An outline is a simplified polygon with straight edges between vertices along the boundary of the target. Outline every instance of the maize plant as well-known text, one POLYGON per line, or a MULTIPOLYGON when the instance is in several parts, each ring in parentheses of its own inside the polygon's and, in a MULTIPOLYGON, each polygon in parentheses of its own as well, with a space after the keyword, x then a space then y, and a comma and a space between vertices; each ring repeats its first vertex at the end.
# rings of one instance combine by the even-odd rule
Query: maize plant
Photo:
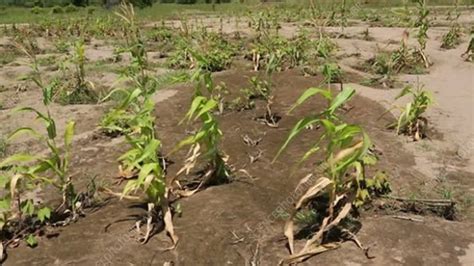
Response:
POLYGON ((458 10, 458 0, 455 0, 453 11, 454 15, 455 14, 453 18, 451 18, 451 11, 449 12, 449 16, 448 20, 450 20, 452 25, 451 26, 450 30, 444 35, 443 35, 441 48, 447 49, 451 49, 454 48, 460 44, 461 30, 458 21, 460 14, 458 10))
POLYGON ((217 109, 218 103, 212 99, 202 96, 195 97, 185 118, 188 122, 192 121, 201 120, 202 124, 201 128, 194 134, 178 143, 176 150, 186 146, 191 146, 189 156, 186 160, 186 165, 180 171, 178 175, 184 172, 188 174, 195 165, 202 154, 207 162, 206 169, 201 181, 196 189, 197 190, 203 187, 225 183, 228 183, 230 178, 230 170, 226 163, 227 159, 225 155, 220 151, 219 144, 222 136, 222 132, 219 128, 218 123, 211 112, 217 109))
POLYGON ((469 42, 468 47, 466 51, 463 55, 466 59, 466 61, 472 62, 474 59, 474 31, 471 31, 470 41, 469 42))
POLYGON ((416 141, 426 136, 426 132, 428 125, 428 121, 423 115, 426 111, 433 103, 433 99, 432 95, 428 92, 419 87, 415 90, 410 86, 408 86, 403 89, 399 95, 395 98, 396 100, 407 95, 412 95, 412 101, 406 104, 405 108, 401 108, 401 113, 396 123, 390 124, 388 128, 395 128, 398 134, 406 134, 413 137, 414 140, 416 141))
POLYGON ((394 73, 400 73, 402 72, 411 74, 420 72, 420 68, 427 68, 431 63, 427 64, 426 62, 429 62, 425 54, 419 49, 415 49, 408 47, 407 43, 408 41, 409 35, 408 31, 404 31, 401 43, 399 48, 391 53, 390 60, 389 64, 391 69, 394 73))
POLYGON ((248 110, 255 108, 255 100, 265 100, 267 103, 271 98, 271 87, 269 82, 260 79, 260 78, 256 76, 250 78, 249 82, 250 82, 251 86, 241 89, 240 91, 243 95, 236 98, 230 103, 230 108, 237 111, 248 110))
POLYGON ((340 22, 341 32, 343 35, 345 27, 347 26, 348 22, 346 14, 347 10, 347 4, 346 0, 342 0, 340 10, 340 22))
MULTIPOLYGON (((49 106, 52 102, 55 82, 47 85, 43 83, 34 55, 23 49, 31 57, 32 61, 33 74, 31 78, 34 83, 42 89, 43 95, 43 102, 47 111, 42 112, 30 107, 19 108, 17 112, 33 112, 40 121, 44 123, 48 135, 44 136, 30 127, 20 127, 10 135, 8 140, 12 140, 20 134, 27 134, 45 143, 49 150, 49 155, 33 155, 22 153, 15 154, 7 158, 0 163, 0 183, 2 188, 9 192, 3 194, 0 200, 1 209, 0 222, 2 230, 14 240, 26 237, 27 243, 31 246, 37 245, 34 235, 45 221, 51 217, 51 208, 44 206, 39 206, 35 200, 30 196, 35 189, 50 185, 58 189, 62 196, 62 204, 53 211, 61 218, 67 217, 64 223, 77 219, 81 212, 83 206, 74 188, 69 170, 70 155, 72 148, 75 122, 69 122, 65 127, 63 147, 58 144, 56 123, 49 110, 49 106)), ((7 241, 3 246, 7 246, 13 242, 7 241)))
MULTIPOLYGON (((97 102, 98 98, 97 94, 94 90, 95 88, 93 83, 86 80, 85 63, 86 63, 85 48, 83 41, 77 41, 74 45, 74 51, 72 57, 69 61, 74 65, 73 76, 73 82, 67 82, 62 84, 58 84, 54 97, 59 103, 64 104, 80 104, 93 103, 97 102)), ((68 75, 66 72, 66 79, 68 79, 68 75)))
POLYGON ((125 4, 120 7, 120 12, 116 14, 121 17, 128 26, 126 36, 127 47, 121 50, 130 52, 132 59, 131 64, 127 67, 127 71, 123 75, 132 82, 134 86, 132 89, 125 89, 119 88, 111 91, 102 101, 109 99, 113 94, 119 94, 121 97, 118 104, 109 111, 101 120, 100 127, 105 134, 113 136, 130 133, 136 122, 134 119, 137 113, 139 113, 147 97, 156 91, 158 83, 157 79, 149 75, 149 71, 147 70, 148 64, 145 48, 139 29, 135 22, 134 11, 132 7, 125 4))
POLYGON ((186 146, 191 146, 185 166, 178 172, 177 176, 183 173, 188 174, 195 166, 198 160, 202 155, 205 159, 207 163, 202 179, 197 187, 194 191, 198 191, 202 187, 227 183, 230 181, 230 170, 227 164, 227 158, 220 149, 219 146, 222 135, 218 122, 212 113, 217 110, 219 106, 219 102, 212 96, 215 87, 210 72, 197 70, 193 77, 197 82, 191 106, 183 121, 190 122, 200 120, 202 124, 199 130, 195 133, 178 143, 173 152, 186 146), (207 90, 203 91, 203 86, 207 90), (211 96, 205 96, 206 93, 211 96))
POLYGON ((429 18, 428 20, 429 11, 426 6, 426 0, 416 0, 418 11, 418 15, 417 20, 415 23, 415 27, 418 27, 417 39, 419 44, 419 48, 415 51, 418 56, 422 59, 425 64, 425 67, 428 69, 431 63, 425 52, 428 35, 427 33, 429 28, 429 18))
POLYGON ((303 65, 312 58, 313 55, 312 51, 316 50, 318 57, 320 53, 325 56, 329 56, 330 51, 332 48, 326 40, 322 41, 313 41, 309 39, 307 34, 305 31, 301 31, 294 39, 288 40, 277 35, 275 36, 268 36, 266 35, 256 40, 256 41, 253 45, 252 54, 247 56, 249 59, 251 56, 254 66, 254 71, 257 71, 265 67, 266 73, 270 74, 276 71, 280 71, 297 67, 303 65))
POLYGON ((340 243, 329 240, 328 235, 331 230, 337 227, 344 234, 352 235, 349 229, 345 229, 341 223, 351 212, 353 206, 358 207, 364 204, 374 194, 385 192, 389 189, 384 174, 379 174, 370 179, 365 176, 366 165, 375 164, 376 160, 375 156, 371 154, 369 149, 372 145, 370 139, 360 126, 343 123, 335 112, 355 94, 354 89, 346 88, 334 97, 329 90, 310 88, 300 97, 290 111, 302 104, 310 98, 316 95, 321 95, 328 100, 328 107, 316 116, 306 117, 299 121, 291 131, 286 141, 278 152, 277 157, 297 135, 310 125, 319 125, 324 129, 323 133, 303 156, 300 162, 307 160, 310 156, 318 152, 325 143, 324 160, 315 170, 315 174, 320 177, 314 179, 312 174, 301 180, 295 191, 301 191, 302 186, 307 187, 299 197, 285 225, 284 232, 288 240, 291 255, 284 259, 283 263, 298 263, 314 255, 339 247, 340 243), (319 219, 312 220, 311 229, 318 228, 306 242, 303 248, 298 251, 295 250, 294 242, 295 230, 295 221, 299 220, 307 212, 317 212, 319 219))
POLYGON ((324 77, 324 80, 328 85, 332 83, 341 83, 342 85, 342 70, 337 64, 333 63, 326 63, 321 67, 321 71, 324 77))
POLYGON ((177 37, 177 40, 174 41, 176 49, 170 55, 167 59, 166 62, 167 66, 172 67, 170 68, 178 69, 191 68, 191 67, 193 63, 193 59, 190 52, 192 48, 192 47, 189 40, 183 37, 177 37))
POLYGON ((457 24, 453 24, 449 31, 444 35, 443 35, 441 48, 447 49, 451 49, 454 48, 460 44, 461 30, 457 24))
MULTIPOLYGON (((122 103, 112 111, 122 118, 126 118, 127 129, 124 133, 127 141, 131 148, 119 158, 120 177, 128 181, 121 195, 122 198, 144 199, 148 206, 146 222, 146 231, 140 241, 144 245, 157 229, 155 225, 160 221, 164 222, 166 230, 175 246, 178 240, 174 232, 172 221, 172 213, 168 199, 169 191, 165 177, 166 164, 159 154, 161 143, 156 136, 154 125, 155 118, 153 114, 155 104, 152 97, 156 88, 156 81, 149 76, 146 67, 147 63, 145 49, 139 31, 134 22, 134 11, 132 5, 122 4, 118 14, 128 25, 130 30, 128 48, 132 57, 132 62, 128 69, 128 76, 135 86, 130 90, 122 103), (144 193, 144 197, 132 196, 140 191, 144 193)), ((137 227, 140 233, 141 222, 137 222, 137 227)))
MULTIPOLYGON (((146 222, 146 231, 140 242, 145 244, 156 230, 155 225, 160 221, 164 221, 166 231, 175 245, 178 239, 174 232, 172 221, 172 214, 168 198, 169 192, 166 182, 166 164, 163 159, 159 156, 159 151, 161 147, 161 141, 157 139, 154 127, 154 122, 155 118, 152 114, 154 107, 154 103, 151 98, 147 98, 140 112, 134 116, 136 124, 131 133, 126 135, 127 143, 132 147, 119 158, 120 164, 120 176, 128 180, 122 192, 122 197, 129 198, 130 194, 135 194, 139 191, 143 191, 145 200, 148 206, 146 222)), ((140 221, 137 226, 140 231, 140 221)))

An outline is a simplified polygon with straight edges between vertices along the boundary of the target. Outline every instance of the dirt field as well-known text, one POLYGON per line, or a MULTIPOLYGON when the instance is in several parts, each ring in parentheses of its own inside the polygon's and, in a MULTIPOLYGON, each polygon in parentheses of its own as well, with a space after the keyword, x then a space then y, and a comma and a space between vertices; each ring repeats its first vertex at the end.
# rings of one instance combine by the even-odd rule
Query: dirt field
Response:
MULTIPOLYGON (((344 121, 360 124, 371 136, 380 159, 377 169, 388 172, 393 195, 403 197, 438 198, 448 189, 460 209, 454 222, 429 213, 407 214, 412 220, 400 219, 400 213, 383 210, 384 199, 379 199, 369 208, 360 212, 360 228, 357 237, 369 249, 367 257, 352 241, 343 242, 342 248, 313 257, 302 264, 343 265, 474 265, 474 151, 474 64, 459 57, 466 49, 468 36, 463 36, 461 45, 448 51, 440 48, 440 38, 449 29, 442 25, 430 28, 426 52, 434 63, 427 74, 419 75, 400 74, 397 87, 389 89, 367 87, 363 81, 368 75, 358 67, 375 54, 378 48, 396 47, 405 28, 369 27, 372 40, 366 41, 356 37, 368 26, 360 21, 345 29, 346 37, 331 39, 339 46, 336 55, 344 72, 344 86, 356 88, 357 94, 342 114, 344 121), (398 110, 382 117, 404 85, 421 83, 436 97, 436 103, 426 116, 431 123, 428 138, 415 142, 386 128, 386 124, 395 121, 398 110)), ((103 195, 104 205, 88 212, 86 216, 65 227, 48 227, 37 248, 30 248, 23 244, 9 250, 5 265, 275 265, 288 254, 283 228, 285 219, 275 212, 293 191, 300 179, 314 168, 314 163, 307 163, 295 169, 295 162, 319 133, 318 129, 307 130, 274 164, 270 163, 292 127, 303 116, 323 109, 324 99, 314 99, 288 116, 287 111, 305 89, 321 85, 322 75, 304 76, 298 68, 273 74, 271 82, 275 97, 272 111, 281 118, 277 128, 267 126, 257 118, 265 115, 265 103, 258 101, 255 109, 240 111, 227 110, 218 118, 224 135, 222 146, 235 173, 233 183, 208 188, 190 197, 179 200, 183 213, 174 217, 175 230, 180 239, 176 249, 164 250, 172 244, 163 232, 156 235, 145 245, 137 244, 132 231, 136 215, 144 213, 144 205, 103 195), (243 141, 244 136, 262 140, 252 147, 243 141), (261 152, 261 156, 255 163, 248 160, 261 152)), ((108 185, 113 191, 121 191, 121 185, 114 184, 118 173, 117 159, 127 148, 124 137, 111 138, 99 133, 98 123, 111 104, 107 102, 93 105, 53 105, 51 109, 60 133, 68 120, 77 121, 71 169, 75 186, 84 188, 91 177, 108 185)), ((28 106, 42 110, 41 93, 32 83, 18 80, 30 71, 22 56, 0 67, 0 136, 6 136, 16 128, 27 125, 42 130, 42 126, 32 115, 11 113, 15 107, 28 106)), ((188 109, 193 83, 166 86, 155 94, 156 129, 167 153, 185 136, 189 127, 179 124, 188 109)), ((250 63, 242 60, 234 63, 231 69, 213 73, 216 82, 224 82, 230 90, 229 99, 248 84, 248 78, 256 75, 250 63)), ((104 41, 94 40, 85 48, 89 65, 113 57, 113 46, 104 41)), ((107 66, 90 72, 89 77, 98 87, 113 88, 118 75, 107 66)), ((45 148, 32 139, 22 138, 8 146, 8 154, 24 149, 32 152, 46 152, 45 148)), ((177 172, 186 154, 183 150, 171 156, 170 176, 177 172)), ((279 33, 290 39, 296 32, 298 23, 283 23, 279 33)), ((233 23, 226 23, 223 28, 225 34, 232 35, 235 31, 251 34, 246 26, 236 30, 233 23)), ((58 201, 58 196, 45 189, 34 195, 46 201, 58 201)), ((474 22, 473 10, 462 15, 462 22, 471 26, 474 22)), ((38 38, 41 49, 46 50, 53 45, 45 38, 38 38)), ((11 37, 0 37, 0 48, 12 42, 11 37)), ((47 77, 57 70, 41 67, 47 77)), ((153 61, 160 62, 154 50, 148 55, 153 61)), ((155 75, 162 75, 167 69, 155 68, 155 75)), ((325 32, 338 32, 340 28, 326 27, 325 32)), ((215 20, 204 21, 216 28, 215 20)), ((333 90, 339 90, 339 84, 333 84, 333 90)), ((46 52, 41 57, 54 55, 46 52)), ((118 64, 128 63, 126 58, 118 64)))

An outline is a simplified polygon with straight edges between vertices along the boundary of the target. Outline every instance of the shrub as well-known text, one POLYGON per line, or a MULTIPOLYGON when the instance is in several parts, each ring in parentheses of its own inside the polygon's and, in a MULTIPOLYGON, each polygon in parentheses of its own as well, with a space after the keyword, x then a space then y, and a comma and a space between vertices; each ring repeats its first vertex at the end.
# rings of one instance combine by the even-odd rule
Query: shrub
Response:
POLYGON ((64 13, 64 9, 62 7, 58 6, 54 6, 53 8, 52 6, 50 13, 53 14, 59 14, 64 13))
POLYGON ((67 5, 64 9, 65 13, 71 13, 76 12, 78 11, 78 7, 75 6, 71 4, 67 5))
POLYGON ((91 6, 89 6, 88 8, 87 6, 86 12, 87 10, 87 14, 93 14, 96 10, 96 8, 91 6))
POLYGON ((37 6, 36 6, 32 8, 31 8, 30 12, 34 14, 38 14, 42 12, 42 8, 37 6))

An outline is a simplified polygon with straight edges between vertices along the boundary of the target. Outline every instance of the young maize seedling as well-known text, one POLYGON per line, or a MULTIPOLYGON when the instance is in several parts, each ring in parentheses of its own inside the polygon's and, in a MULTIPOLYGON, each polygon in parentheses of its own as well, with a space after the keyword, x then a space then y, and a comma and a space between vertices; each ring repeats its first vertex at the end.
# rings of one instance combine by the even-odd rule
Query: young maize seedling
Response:
POLYGON ((305 153, 300 162, 306 160, 321 149, 321 145, 326 141, 324 162, 314 170, 320 177, 315 179, 310 175, 301 180, 295 191, 299 193, 299 197, 286 223, 284 232, 288 240, 291 255, 282 262, 291 264, 300 262, 314 255, 339 247, 339 242, 331 242, 327 237, 328 233, 337 226, 343 233, 352 235, 349 229, 345 229, 341 223, 351 212, 353 206, 358 207, 370 199, 370 195, 384 192, 389 189, 384 174, 379 174, 370 180, 365 174, 365 167, 376 162, 375 156, 370 153, 371 142, 368 136, 359 125, 353 125, 342 123, 336 113, 338 109, 354 95, 354 89, 347 88, 340 92, 337 96, 333 97, 330 91, 316 88, 310 88, 299 98, 291 110, 302 104, 310 98, 316 95, 321 95, 328 100, 328 107, 318 115, 304 118, 297 123, 290 133, 277 155, 281 153, 293 139, 307 127, 316 124, 321 125, 324 131, 320 138, 316 139, 315 144, 305 153), (312 224, 309 228, 319 228, 299 251, 295 251, 294 242, 295 221, 301 221, 301 217, 310 212, 316 213, 311 220, 312 224), (306 191, 303 187, 307 187, 306 191))
POLYGON ((461 56, 465 56, 466 59, 464 60, 471 62, 474 60, 474 30, 472 30, 471 33, 470 39, 466 52, 461 56))
POLYGON ((222 131, 219 129, 218 122, 211 113, 218 108, 218 103, 214 100, 201 96, 195 97, 185 118, 188 122, 192 121, 201 120, 202 124, 201 128, 193 135, 183 140, 177 145, 176 150, 186 146, 191 146, 190 151, 190 155, 186 160, 186 165, 179 171, 178 175, 184 172, 187 174, 193 169, 198 159, 202 154, 206 158, 207 164, 202 180, 196 189, 196 191, 203 187, 222 184, 230 182, 230 170, 226 163, 227 159, 218 147, 222 136, 222 131), (204 151, 201 150, 203 145, 204 151))
POLYGON ((341 34, 344 34, 344 30, 348 23, 347 16, 346 18, 347 5, 346 0, 342 0, 340 10, 340 20, 341 34))
POLYGON ((461 31, 458 25, 457 24, 453 24, 453 25, 448 32, 444 35, 443 35, 441 48, 447 49, 451 49, 454 48, 460 44, 461 31))
POLYGON ((46 108, 46 112, 42 113, 33 108, 28 107, 17 109, 21 112, 31 112, 36 114, 38 119, 44 122, 47 132, 47 138, 43 137, 36 131, 29 127, 20 128, 9 137, 11 138, 21 133, 28 133, 40 140, 45 141, 53 156, 45 162, 49 167, 43 166, 43 171, 52 170, 59 179, 52 184, 60 189, 63 195, 63 202, 61 206, 72 212, 74 218, 77 214, 75 207, 76 203, 74 199, 76 195, 71 179, 68 173, 69 159, 74 131, 75 122, 69 122, 66 127, 64 135, 64 142, 63 153, 61 156, 61 150, 57 144, 56 139, 57 135, 56 124, 50 112, 49 107, 53 100, 54 92, 58 81, 54 80, 48 84, 45 84, 40 73, 35 55, 25 47, 20 46, 24 53, 30 58, 33 71, 31 79, 43 92, 43 103, 46 108))
MULTIPOLYGON (((86 80, 85 63, 86 61, 84 41, 77 41, 74 45, 74 52, 71 59, 69 60, 74 66, 74 75, 73 79, 75 80, 71 85, 69 81, 63 84, 65 85, 58 84, 57 92, 55 92, 54 98, 58 100, 59 103, 64 104, 79 104, 96 103, 98 99, 98 95, 94 90, 95 88, 93 83, 86 80)), ((69 74, 65 73, 67 79, 69 74)))
POLYGON ((178 143, 173 152, 186 146, 191 146, 185 166, 178 172, 177 176, 183 173, 188 174, 193 169, 201 155, 203 154, 207 162, 206 170, 204 172, 203 179, 194 191, 198 191, 202 187, 227 183, 230 181, 230 170, 227 164, 227 158, 222 152, 219 147, 220 140, 222 136, 222 132, 219 128, 219 124, 212 113, 219 108, 219 103, 213 96, 213 92, 215 87, 210 72, 197 70, 194 76, 194 80, 198 81, 190 108, 183 121, 191 122, 192 121, 201 120, 202 126, 197 132, 178 143), (208 93, 211 97, 206 97, 204 93, 208 93))
MULTIPOLYGON (((393 59, 398 58, 395 60, 405 60, 402 58, 398 59, 399 53, 404 51, 400 51, 392 53, 382 51, 377 54, 371 59, 367 60, 367 66, 376 76, 369 80, 369 84, 377 83, 381 84, 385 87, 392 87, 395 80, 394 76, 395 72, 393 64, 394 64, 393 59)), ((403 54, 400 55, 403 56, 403 54)))
POLYGON ((403 89, 399 95, 395 98, 396 100, 406 95, 412 95, 412 101, 406 104, 405 108, 399 108, 402 110, 396 123, 391 124, 387 127, 391 128, 395 128, 398 134, 406 134, 413 137, 414 140, 417 141, 426 136, 426 131, 428 127, 428 121, 423 115, 426 111, 433 103, 433 96, 428 92, 424 90, 419 86, 416 90, 411 87, 412 86, 408 86, 403 89))
MULTIPOLYGON (((170 192, 166 182, 166 164, 159 154, 161 143, 156 137, 154 126, 154 117, 152 113, 154 109, 154 103, 152 99, 147 98, 141 111, 134 118, 136 126, 132 130, 132 132, 126 135, 127 142, 132 147, 118 159, 121 163, 120 172, 121 177, 128 180, 122 192, 122 197, 129 198, 130 194, 134 194, 139 190, 144 192, 145 196, 144 200, 147 202, 148 206, 146 224, 146 231, 140 242, 145 244, 156 231, 155 225, 160 221, 164 221, 165 229, 176 246, 178 239, 174 232, 172 221, 172 213, 168 197, 170 192)), ((140 221, 136 226, 140 230, 140 221)))
POLYGON ((102 119, 100 123, 100 128, 106 135, 114 137, 117 136, 130 133, 132 130, 135 114, 139 112, 142 105, 143 97, 143 90, 137 88, 133 90, 116 89, 110 92, 103 100, 104 101, 111 97, 113 94, 121 93, 123 97, 121 101, 106 114, 102 119))
POLYGON ((393 71, 393 73, 401 73, 401 72, 413 74, 422 72, 422 68, 427 68, 427 59, 424 53, 419 53, 420 49, 410 49, 407 44, 409 36, 408 31, 404 31, 402 40, 399 49, 392 52, 389 64, 393 71))
POLYGON ((266 102, 270 101, 271 97, 271 88, 269 82, 262 80, 257 76, 249 78, 250 87, 244 88, 239 91, 244 95, 240 96, 235 99, 229 104, 230 106, 229 108, 237 111, 248 110, 255 108, 255 100, 265 100, 266 102))
POLYGON ((447 49, 451 49, 454 48, 460 44, 461 30, 458 21, 460 14, 458 11, 458 0, 454 0, 454 6, 453 10, 452 10, 455 15, 451 19, 451 11, 449 12, 449 16, 448 20, 450 20, 452 25, 451 26, 450 30, 444 35, 443 35, 441 48, 447 49))
MULTIPOLYGON (((147 63, 145 49, 139 31, 134 22, 134 11, 132 5, 122 4, 119 16, 123 18, 130 28, 128 47, 132 57, 132 62, 129 68, 127 76, 133 81, 135 85, 121 104, 113 111, 121 118, 126 117, 127 130, 123 131, 126 135, 126 139, 131 148, 120 157, 120 177, 126 179, 127 182, 120 197, 125 198, 141 199, 141 197, 136 197, 130 194, 136 194, 139 190, 144 193, 144 198, 148 206, 146 222, 146 232, 140 240, 144 245, 157 230, 155 225, 160 221, 164 222, 166 232, 168 233, 174 245, 177 244, 178 239, 174 232, 172 221, 172 213, 168 197, 170 192, 166 182, 166 163, 159 155, 161 144, 160 140, 156 137, 154 112, 155 104, 152 97, 155 91, 156 83, 154 79, 149 76, 146 70, 147 63)), ((137 228, 140 234, 141 220, 137 224, 137 228)))
POLYGON ((303 65, 313 56, 312 51, 315 50, 319 53, 324 53, 324 55, 329 55, 329 50, 333 48, 328 46, 331 43, 310 40, 306 31, 302 30, 295 38, 288 40, 277 35, 273 36, 265 35, 255 40, 253 44, 252 54, 246 57, 252 59, 254 66, 254 72, 264 68, 268 75, 269 74, 286 69, 291 69, 303 65))
POLYGON ((429 66, 433 64, 431 62, 425 53, 426 45, 428 37, 429 21, 428 16, 430 12, 429 11, 426 6, 426 0, 416 0, 418 11, 418 15, 416 23, 415 21, 415 26, 418 27, 417 39, 419 44, 419 48, 415 50, 415 55, 419 55, 425 64, 425 68, 429 68, 429 66))
POLYGON ((109 99, 112 95, 120 94, 122 98, 117 105, 108 112, 101 121, 100 128, 108 135, 115 136, 130 133, 136 122, 134 118, 141 110, 147 97, 156 91, 158 83, 157 79, 149 75, 148 66, 148 62, 144 44, 138 27, 135 22, 134 11, 132 6, 123 3, 120 8, 120 12, 116 14, 124 20, 127 26, 126 38, 127 46, 122 51, 130 52, 132 59, 131 63, 124 74, 126 78, 133 82, 135 88, 131 89, 123 89, 119 88, 111 91, 102 101, 109 99))
POLYGON ((321 67, 321 71, 324 77, 324 82, 327 83, 328 87, 329 87, 331 83, 340 83, 342 88, 342 70, 337 64, 333 63, 326 63, 321 67))

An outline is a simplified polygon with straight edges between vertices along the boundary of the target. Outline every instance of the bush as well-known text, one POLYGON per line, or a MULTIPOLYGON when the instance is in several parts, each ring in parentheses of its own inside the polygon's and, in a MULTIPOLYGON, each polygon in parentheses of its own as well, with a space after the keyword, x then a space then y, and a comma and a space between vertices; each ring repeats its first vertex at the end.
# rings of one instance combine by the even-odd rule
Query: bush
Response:
POLYGON ((35 7, 44 7, 44 4, 42 0, 36 0, 33 2, 34 6, 35 7))
POLYGON ((30 11, 30 12, 34 14, 38 14, 42 12, 42 8, 37 6, 33 7, 32 7, 30 11))
POLYGON ((87 10, 87 14, 93 14, 96 10, 96 8, 91 6, 90 6, 85 10, 87 10))
POLYGON ((58 6, 54 6, 53 8, 52 6, 50 13, 53 14, 59 14, 64 13, 64 11, 62 7, 58 6))
POLYGON ((176 3, 179 4, 194 4, 198 1, 194 0, 176 0, 176 3))
POLYGON ((154 1, 152 0, 130 0, 130 3, 134 5, 133 6, 140 8, 143 8, 152 6, 154 1))
POLYGON ((71 4, 67 5, 64 9, 64 11, 67 13, 71 13, 79 11, 77 10, 79 9, 75 6, 71 4))

